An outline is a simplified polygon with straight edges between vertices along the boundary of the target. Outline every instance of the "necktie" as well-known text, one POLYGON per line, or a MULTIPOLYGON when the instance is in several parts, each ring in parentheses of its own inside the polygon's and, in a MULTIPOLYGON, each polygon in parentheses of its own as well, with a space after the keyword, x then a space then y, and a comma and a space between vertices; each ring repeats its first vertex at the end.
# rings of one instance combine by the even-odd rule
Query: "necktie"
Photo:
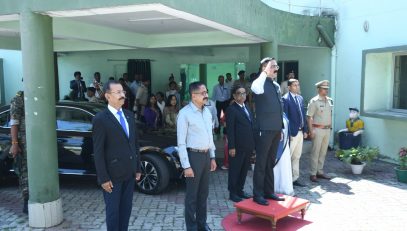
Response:
POLYGON ((128 136, 129 136, 126 125, 125 120, 123 116, 123 112, 122 111, 118 111, 117 114, 118 114, 120 119, 120 123, 128 138, 128 136))
POLYGON ((249 113, 244 105, 242 107, 246 115, 250 121, 251 121, 249 113))
POLYGON ((303 128, 304 124, 303 126, 303 117, 302 113, 301 106, 300 104, 297 96, 295 96, 295 100, 298 107, 301 120, 301 126, 300 124, 301 127, 299 128, 303 128))

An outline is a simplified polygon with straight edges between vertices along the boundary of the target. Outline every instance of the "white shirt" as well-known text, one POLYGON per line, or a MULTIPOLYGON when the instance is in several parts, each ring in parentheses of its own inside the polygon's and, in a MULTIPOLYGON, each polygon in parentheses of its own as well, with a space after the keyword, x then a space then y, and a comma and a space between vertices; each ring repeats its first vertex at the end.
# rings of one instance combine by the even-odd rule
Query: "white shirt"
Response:
POLYGON ((223 84, 223 85, 218 84, 214 86, 213 91, 212 99, 215 101, 224 102, 230 98, 230 89, 228 89, 227 85, 223 84))
POLYGON ((157 101, 157 104, 161 112, 162 115, 163 113, 163 111, 165 107, 165 103, 164 99, 161 103, 157 101))
MULTIPOLYGON (((120 121, 120 116, 116 113, 118 113, 118 110, 117 110, 113 107, 110 105, 108 105, 108 107, 109 111, 113 114, 121 126, 120 121)), ((130 134, 129 127, 126 116, 122 110, 120 109, 123 112, 122 115, 125 119, 124 119, 126 126, 126 128, 128 132, 128 134, 130 134)))
POLYGON ((260 76, 256 79, 253 82, 251 86, 251 90, 256 94, 263 94, 264 92, 264 84, 267 77, 267 74, 265 72, 261 72, 260 76))
POLYGON ((129 87, 131 91, 134 96, 135 97, 136 97, 138 88, 139 88, 139 83, 137 81, 133 81, 130 85, 129 87))
POLYGON ((208 99, 208 103, 204 106, 209 109, 212 115, 212 118, 213 128, 218 128, 219 126, 219 122, 217 117, 217 113, 216 104, 213 100, 208 99))
MULTIPOLYGON (((259 77, 255 80, 253 82, 251 86, 251 90, 256 94, 263 94, 264 92, 264 84, 267 78, 268 78, 266 73, 263 71, 262 71, 259 77)), ((274 85, 279 88, 277 89, 280 90, 280 86, 273 80, 274 85)))
MULTIPOLYGON (((187 148, 202 149, 209 149, 210 158, 215 158, 215 146, 213 141, 212 126, 212 117, 210 111, 204 106, 202 110, 197 108, 191 101, 190 103, 181 109, 178 115, 177 122, 177 138, 179 155, 182 167, 185 169, 191 167, 190 164, 188 155, 187 148)), ((200 153, 195 155, 201 155, 200 153)))
POLYGON ((94 87, 96 89, 95 94, 96 98, 100 99, 102 95, 99 93, 102 93, 103 85, 103 83, 101 82, 97 83, 99 84, 99 90, 97 89, 93 81, 90 85, 90 87, 94 87))
POLYGON ((229 90, 231 90, 234 83, 234 80, 233 79, 230 81, 225 80, 224 85, 228 87, 229 90))

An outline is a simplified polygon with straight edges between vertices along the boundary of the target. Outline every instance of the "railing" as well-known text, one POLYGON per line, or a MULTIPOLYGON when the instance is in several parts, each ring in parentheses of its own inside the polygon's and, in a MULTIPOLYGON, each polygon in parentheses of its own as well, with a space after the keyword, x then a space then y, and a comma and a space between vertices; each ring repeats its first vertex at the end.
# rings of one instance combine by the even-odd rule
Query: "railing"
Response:
POLYGON ((329 1, 331 4, 326 3, 327 1, 324 1, 324 7, 322 1, 323 0, 305 0, 301 1, 295 0, 260 0, 271 7, 279 10, 286 11, 291 13, 304 15, 311 16, 319 16, 332 17, 336 16, 336 12, 333 6, 334 6, 333 1, 329 1), (331 7, 327 7, 328 4, 331 7))

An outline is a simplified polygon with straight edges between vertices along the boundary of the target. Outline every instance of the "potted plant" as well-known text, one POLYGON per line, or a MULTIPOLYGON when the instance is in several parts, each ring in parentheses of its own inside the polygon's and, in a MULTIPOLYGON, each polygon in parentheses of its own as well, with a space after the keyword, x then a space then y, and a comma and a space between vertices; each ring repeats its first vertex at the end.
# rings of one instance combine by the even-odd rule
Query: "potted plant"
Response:
POLYGON ((400 182, 407 183, 407 147, 402 147, 399 152, 399 166, 395 167, 395 169, 398 181, 400 182))
POLYGON ((358 148, 353 148, 345 150, 341 150, 341 149, 336 152, 336 156, 341 160, 350 164, 352 169, 353 174, 361 174, 363 170, 363 169, 367 162, 371 162, 374 159, 379 155, 379 149, 375 147, 376 148, 366 147, 356 147, 358 148))

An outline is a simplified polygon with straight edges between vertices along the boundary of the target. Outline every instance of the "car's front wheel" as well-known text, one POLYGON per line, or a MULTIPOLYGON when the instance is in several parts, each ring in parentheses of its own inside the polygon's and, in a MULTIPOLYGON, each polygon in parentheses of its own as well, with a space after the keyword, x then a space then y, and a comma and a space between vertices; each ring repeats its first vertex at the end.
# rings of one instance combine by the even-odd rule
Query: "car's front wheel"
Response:
POLYGON ((159 156, 155 154, 145 154, 141 156, 141 180, 137 183, 137 187, 142 193, 149 194, 159 194, 168 186, 169 182, 169 170, 168 165, 164 159, 159 156))

